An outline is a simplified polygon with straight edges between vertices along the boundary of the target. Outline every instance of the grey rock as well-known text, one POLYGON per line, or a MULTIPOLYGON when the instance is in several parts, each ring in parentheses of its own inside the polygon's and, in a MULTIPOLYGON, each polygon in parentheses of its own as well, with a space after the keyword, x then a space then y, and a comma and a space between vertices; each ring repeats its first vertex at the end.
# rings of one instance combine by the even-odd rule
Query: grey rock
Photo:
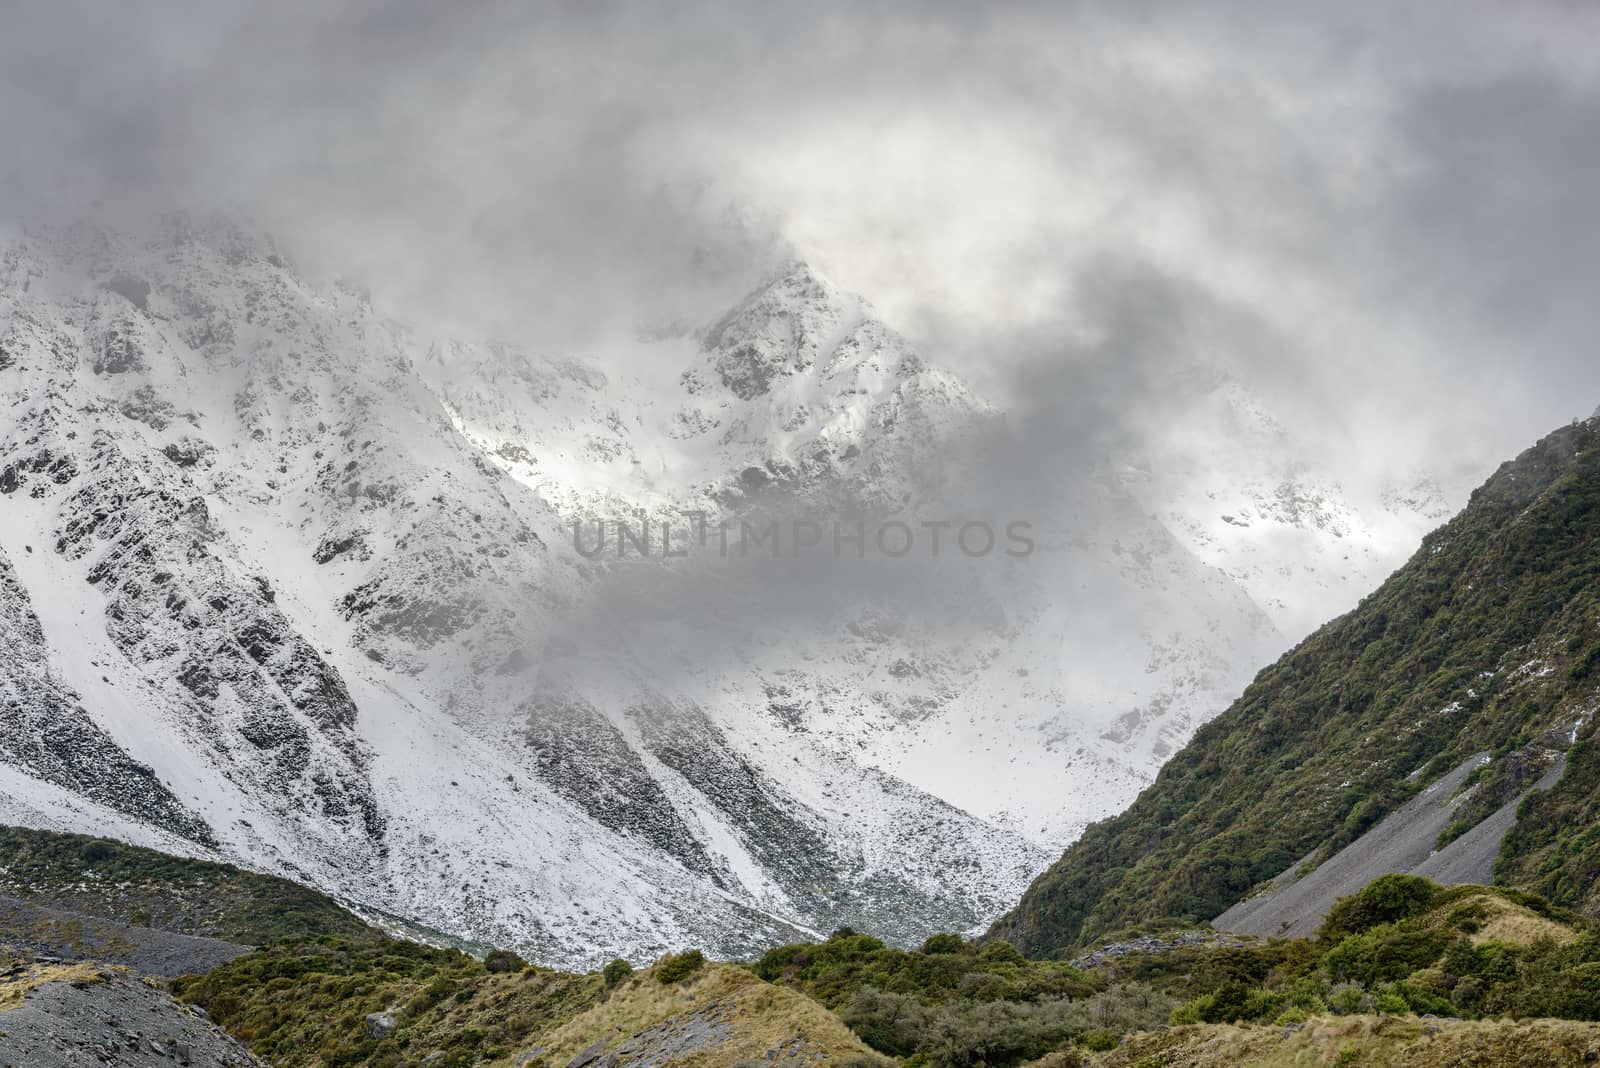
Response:
POLYGON ((1231 941, 1236 939, 1203 930, 1191 930, 1167 937, 1145 936, 1105 945, 1071 962, 1072 967, 1082 969, 1097 967, 1111 960, 1140 953, 1159 953, 1183 946, 1231 941))
POLYGON ((127 273, 119 272, 102 284, 102 288, 125 298, 142 311, 148 310, 148 298, 152 288, 147 281, 127 273))
POLYGON ((603 1038, 596 1041, 578 1053, 568 1064, 567 1068, 584 1068, 600 1059, 608 1041, 603 1038))
MULTIPOLYGON (((1524 795, 1515 798, 1442 850, 1435 850, 1438 836, 1454 818, 1466 794, 1459 792, 1464 781, 1490 754, 1475 754, 1428 786, 1363 835, 1302 877, 1298 863, 1275 878, 1267 891, 1241 901, 1211 921, 1215 929, 1259 936, 1311 937, 1337 898, 1353 894, 1381 875, 1399 872, 1425 876, 1443 884, 1490 883, 1502 839, 1514 824, 1516 811, 1524 795)), ((1548 788, 1561 778, 1566 763, 1563 753, 1529 791, 1548 788)))

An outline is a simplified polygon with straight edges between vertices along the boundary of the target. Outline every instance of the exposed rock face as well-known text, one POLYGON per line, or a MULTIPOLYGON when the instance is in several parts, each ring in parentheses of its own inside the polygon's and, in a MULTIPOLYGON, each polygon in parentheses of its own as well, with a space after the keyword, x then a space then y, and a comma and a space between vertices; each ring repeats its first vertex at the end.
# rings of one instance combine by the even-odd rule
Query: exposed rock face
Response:
MULTIPOLYGON (((1493 884, 1495 862, 1505 835, 1515 826, 1517 805, 1525 794, 1513 795, 1490 816, 1440 850, 1436 841, 1469 795, 1458 792, 1465 777, 1489 760, 1487 753, 1478 754, 1423 789, 1422 793, 1307 874, 1297 864, 1277 876, 1268 890, 1238 903, 1211 921, 1215 929, 1264 937, 1313 937, 1338 898, 1354 894, 1383 874, 1404 873, 1426 877, 1442 884, 1493 884)), ((1566 760, 1562 753, 1552 769, 1536 781, 1534 789, 1547 789, 1559 780, 1566 760)))

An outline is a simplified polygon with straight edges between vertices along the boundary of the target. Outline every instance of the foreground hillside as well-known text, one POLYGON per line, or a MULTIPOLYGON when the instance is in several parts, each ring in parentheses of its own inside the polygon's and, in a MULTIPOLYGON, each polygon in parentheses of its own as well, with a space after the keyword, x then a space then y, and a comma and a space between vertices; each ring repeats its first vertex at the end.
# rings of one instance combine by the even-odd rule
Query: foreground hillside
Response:
POLYGON ((1328 860, 1406 802, 1459 768, 1462 777, 1450 817, 1421 855, 1465 836, 1564 762, 1564 773, 1548 790, 1528 795, 1510 832, 1487 848, 1495 881, 1539 892, 1560 904, 1593 913, 1600 906, 1600 760, 1592 738, 1600 675, 1600 419, 1560 429, 1499 470, 1453 521, 1429 536, 1409 563, 1351 613, 1329 624, 1261 674, 1230 710, 1200 730, 1126 813, 1091 828, 990 931, 1034 956, 1052 957, 1131 925, 1160 921, 1212 919, 1270 880, 1288 883, 1328 860))
POLYGON ((1485 1063, 1560 1063, 1563 1054, 1588 1049, 1600 1033, 1600 940, 1589 922, 1530 895, 1484 887, 1446 887, 1395 875, 1340 903, 1316 940, 1226 940, 1198 934, 1103 959, 1094 967, 1024 959, 1005 943, 976 944, 940 934, 915 951, 898 950, 869 935, 842 930, 824 942, 777 947, 749 965, 707 962, 697 951, 671 955, 638 972, 621 961, 585 976, 543 969, 500 951, 483 958, 379 936, 293 942, 270 946, 171 987, 277 1068, 417 1064, 445 1068, 485 1065, 556 1068, 767 1063, 868 1065, 895 1060, 931 1068, 1091 1063, 1281 1063, 1311 1050, 1352 1063, 1425 1063, 1426 1053, 1491 1056, 1485 1063), (1538 1056, 1508 1059, 1506 1049, 1538 1056))
POLYGON ((77 1068, 95 1064, 129 1068, 166 1068, 176 1065, 198 1068, 263 1068, 242 1044, 205 1018, 202 1010, 176 1003, 160 987, 124 970, 90 963, 60 964, 0 952, 0 1064, 12 1068, 77 1068))
POLYGON ((943 933, 908 951, 846 928, 823 941, 775 947, 750 963, 716 962, 691 949, 636 968, 621 959, 589 974, 551 970, 499 949, 476 955, 387 935, 294 883, 105 841, 40 832, 0 831, 0 866, 20 913, 1 913, 0 999, 0 1065, 58 1068, 96 1062, 134 1068, 267 1065, 273 1068, 669 1068, 822 1068, 961 1068, 1022 1066, 1373 1063, 1563 1064, 1587 1056, 1600 1037, 1600 940, 1591 921, 1527 893, 1490 887, 1445 887, 1411 876, 1387 876, 1335 905, 1315 938, 1261 940, 1191 929, 1108 947, 1076 962, 1029 960, 1004 941, 973 942, 943 933), (190 975, 151 971, 183 951, 190 975))

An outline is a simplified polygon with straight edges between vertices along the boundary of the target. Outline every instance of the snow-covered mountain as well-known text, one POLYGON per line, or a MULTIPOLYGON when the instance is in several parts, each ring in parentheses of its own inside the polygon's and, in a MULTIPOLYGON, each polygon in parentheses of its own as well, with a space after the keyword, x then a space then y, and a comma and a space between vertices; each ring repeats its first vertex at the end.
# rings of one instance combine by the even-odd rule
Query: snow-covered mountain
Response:
POLYGON ((1317 466, 1306 443, 1298 440, 1241 381, 1214 368, 1194 368, 1183 383, 1184 405, 1144 440, 1142 451, 1115 464, 1115 477, 1195 555, 1239 582, 1287 636, 1297 639, 1334 616, 1352 608, 1408 557, 1425 533, 1447 520, 1464 499, 1469 486, 1443 487, 1425 472, 1385 478, 1370 485, 1345 485, 1317 466))
MULTIPOLYGON (((1372 524, 1251 482, 1241 502, 1193 498, 1191 483, 1145 459, 1061 475, 1048 507, 980 519, 1029 521, 1030 554, 969 553, 955 540, 1007 435, 1005 416, 914 353, 865 303, 792 263, 707 330, 642 342, 630 377, 519 347, 420 337, 378 315, 358 290, 309 283, 265 240, 225 223, 178 221, 137 237, 87 225, 10 236, 0 266, 0 820, 107 833, 295 875, 373 909, 566 964, 695 943, 726 955, 848 922, 906 940, 991 919, 1079 828, 1129 802, 1161 761, 1288 642, 1300 617, 1272 601, 1273 571, 1330 535, 1391 566, 1372 524), (919 540, 914 552, 887 553, 876 537, 895 522, 919 540), (1243 537, 1268 521, 1285 537, 1243 537)), ((1432 506, 1396 505, 1415 524, 1432 506)))

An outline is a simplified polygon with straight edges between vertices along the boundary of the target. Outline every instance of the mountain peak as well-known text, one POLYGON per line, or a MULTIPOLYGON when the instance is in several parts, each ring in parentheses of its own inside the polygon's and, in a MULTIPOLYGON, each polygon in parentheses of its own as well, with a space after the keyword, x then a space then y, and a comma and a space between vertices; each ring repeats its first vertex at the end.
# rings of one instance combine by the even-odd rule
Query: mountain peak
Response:
POLYGON ((711 328, 704 337, 701 349, 713 357, 713 369, 723 384, 742 400, 750 400, 768 392, 777 380, 812 368, 872 312, 860 298, 844 293, 803 262, 788 261, 711 328))
POLYGON ((841 292, 835 284, 806 261, 791 257, 772 269, 741 303, 742 305, 769 293, 838 296, 841 292))
POLYGON ((722 348, 774 318, 794 319, 809 322, 838 318, 862 310, 866 304, 859 297, 846 293, 804 261, 792 258, 779 265, 705 333, 703 347, 708 351, 722 348))

